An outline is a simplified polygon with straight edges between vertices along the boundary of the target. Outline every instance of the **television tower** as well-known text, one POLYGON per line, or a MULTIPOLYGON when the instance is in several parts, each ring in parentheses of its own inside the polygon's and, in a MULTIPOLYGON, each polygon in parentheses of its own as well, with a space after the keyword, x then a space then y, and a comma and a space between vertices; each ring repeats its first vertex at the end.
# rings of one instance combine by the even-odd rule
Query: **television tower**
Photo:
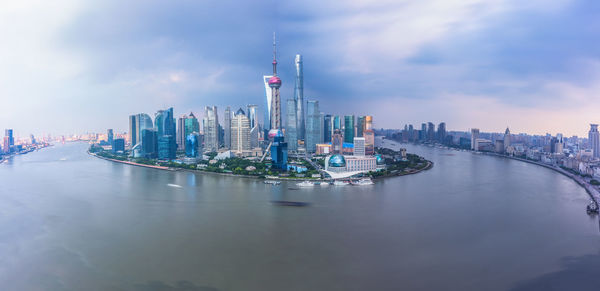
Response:
POLYGON ((279 89, 281 86, 281 79, 277 75, 276 45, 276 37, 274 32, 273 34, 273 63, 272 61, 273 69, 273 76, 269 79, 268 83, 272 93, 271 106, 271 129, 269 132, 269 137, 271 139, 281 131, 282 127, 281 105, 281 101, 279 89))

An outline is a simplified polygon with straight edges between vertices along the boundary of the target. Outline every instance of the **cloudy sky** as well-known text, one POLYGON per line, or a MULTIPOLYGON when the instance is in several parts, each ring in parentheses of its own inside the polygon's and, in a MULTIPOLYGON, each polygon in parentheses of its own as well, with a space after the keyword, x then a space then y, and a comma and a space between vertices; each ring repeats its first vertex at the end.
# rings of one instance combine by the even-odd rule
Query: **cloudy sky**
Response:
POLYGON ((600 6, 597 1, 557 0, 429 0, 412 1, 390 0, 377 1, 357 0, 329 1, 305 0, 281 1, 181 0, 161 1, 149 0, 131 1, 22 0, 0 2, 0 107, 0 127, 13 129, 22 136, 29 134, 103 131, 107 128, 126 131, 128 115, 141 112, 152 114, 158 109, 174 106, 177 115, 192 111, 201 115, 204 105, 241 107, 249 103, 263 105, 264 91, 261 76, 270 72, 272 31, 277 32, 279 48, 279 72, 283 80, 282 99, 291 98, 293 89, 293 59, 296 52, 304 55, 306 98, 319 100, 323 112, 335 114, 370 114, 375 116, 376 127, 399 128, 406 123, 419 124, 424 121, 446 122, 450 130, 466 130, 475 126, 485 131, 502 131, 509 125, 513 132, 586 134, 590 122, 600 122, 600 6))

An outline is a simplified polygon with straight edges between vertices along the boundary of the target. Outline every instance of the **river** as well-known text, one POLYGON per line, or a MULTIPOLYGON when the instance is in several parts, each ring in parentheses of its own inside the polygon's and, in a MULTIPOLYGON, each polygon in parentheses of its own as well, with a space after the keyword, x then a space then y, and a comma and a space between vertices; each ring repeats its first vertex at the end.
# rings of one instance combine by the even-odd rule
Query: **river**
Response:
POLYGON ((595 290, 600 282, 600 232, 598 219, 587 216, 585 208, 589 199, 584 189, 568 178, 549 169, 518 161, 426 146, 404 145, 408 150, 435 162, 432 169, 413 175, 377 180, 373 186, 327 186, 296 190, 287 189, 293 184, 267 185, 260 180, 180 171, 165 171, 116 163, 88 156, 85 143, 67 143, 14 158, 0 166, 0 290, 444 290, 573 290, 595 290), (277 207, 269 201, 282 199, 311 202, 309 207, 277 207))

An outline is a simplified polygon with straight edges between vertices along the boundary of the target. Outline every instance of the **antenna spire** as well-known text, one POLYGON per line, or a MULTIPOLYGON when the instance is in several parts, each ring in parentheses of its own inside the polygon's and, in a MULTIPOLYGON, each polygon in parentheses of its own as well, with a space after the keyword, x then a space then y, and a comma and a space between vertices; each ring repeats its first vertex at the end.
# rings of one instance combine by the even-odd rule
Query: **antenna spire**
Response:
POLYGON ((277 33, 273 32, 273 75, 275 76, 277 75, 277 71, 276 67, 277 63, 276 58, 276 34, 277 33))

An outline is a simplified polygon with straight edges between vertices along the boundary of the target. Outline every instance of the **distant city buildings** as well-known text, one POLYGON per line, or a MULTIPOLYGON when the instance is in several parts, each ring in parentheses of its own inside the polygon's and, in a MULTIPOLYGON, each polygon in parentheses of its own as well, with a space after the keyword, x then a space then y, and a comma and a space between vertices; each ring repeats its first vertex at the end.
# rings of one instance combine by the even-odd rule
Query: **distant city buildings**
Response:
POLYGON ((593 156, 595 158, 599 158, 600 156, 600 134, 598 130, 598 124, 590 124, 590 129, 588 135, 589 142, 590 146, 589 148, 592 150, 593 156))
POLYGON ((203 122, 204 140, 205 146, 205 150, 214 152, 218 151, 220 143, 219 140, 219 126, 217 108, 216 106, 210 107, 206 105, 205 112, 203 122))

